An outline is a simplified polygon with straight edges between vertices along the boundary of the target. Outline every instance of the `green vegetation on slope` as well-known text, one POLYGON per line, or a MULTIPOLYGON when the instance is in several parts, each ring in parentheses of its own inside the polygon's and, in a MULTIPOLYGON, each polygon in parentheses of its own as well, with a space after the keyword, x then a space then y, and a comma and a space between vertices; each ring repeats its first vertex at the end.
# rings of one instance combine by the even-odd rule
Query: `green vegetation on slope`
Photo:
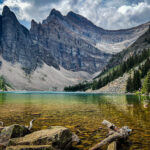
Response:
POLYGON ((106 66, 105 69, 106 71, 111 68, 113 68, 118 65, 119 65, 123 62, 127 60, 129 57, 139 55, 143 52, 144 48, 146 48, 144 49, 150 48, 150 28, 149 26, 149 30, 148 30, 141 36, 130 46, 126 49, 125 49, 122 51, 112 56, 111 60, 109 62, 106 66))
POLYGON ((2 76, 0 76, 0 90, 3 91, 7 91, 7 87, 11 87, 6 81, 4 77, 2 76))
POLYGON ((139 71, 137 70, 135 70, 134 73, 133 78, 130 76, 127 81, 126 90, 128 92, 133 92, 139 90, 141 87, 141 75, 139 71))
MULTIPOLYGON (((126 61, 119 65, 106 71, 101 73, 98 79, 95 79, 93 82, 89 83, 87 82, 78 84, 78 85, 66 87, 63 89, 66 91, 85 91, 90 88, 92 88, 94 90, 98 89, 105 86, 106 85, 110 82, 116 79, 121 76, 125 73, 129 71, 133 68, 140 64, 142 62, 149 57, 150 57, 150 49, 145 49, 140 55, 136 55, 129 57, 126 61)), ((144 71, 147 72, 145 68, 146 68, 146 66, 142 66, 143 68, 141 69, 143 69, 142 73, 143 75, 145 74, 144 71)), ((132 90, 136 89, 138 88, 135 88, 132 90)), ((134 82, 136 82, 135 80, 134 82)))
POLYGON ((127 81, 126 90, 128 92, 134 92, 140 89, 141 87, 142 89, 142 80, 147 74, 150 68, 150 60, 148 57, 145 62, 146 63, 144 63, 141 65, 139 65, 138 69, 134 71, 134 73, 133 77, 130 76, 127 81))
POLYGON ((64 91, 73 91, 71 92, 80 91, 85 91, 90 88, 92 84, 87 82, 82 82, 84 83, 80 83, 78 84, 73 86, 69 86, 64 88, 64 91))
POLYGON ((144 81, 143 88, 144 93, 149 94, 150 92, 150 70, 147 74, 147 75, 144 81))

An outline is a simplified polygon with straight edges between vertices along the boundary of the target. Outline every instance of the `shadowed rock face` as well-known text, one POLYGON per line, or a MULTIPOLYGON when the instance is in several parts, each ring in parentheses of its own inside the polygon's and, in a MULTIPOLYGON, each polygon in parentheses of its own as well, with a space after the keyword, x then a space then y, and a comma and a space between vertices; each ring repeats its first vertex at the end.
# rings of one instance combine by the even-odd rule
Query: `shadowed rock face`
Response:
POLYGON ((31 24, 31 29, 30 31, 20 24, 17 19, 14 13, 10 11, 6 5, 3 10, 2 16, 0 16, 0 52, 3 58, 13 64, 17 62, 22 66, 26 73, 30 73, 36 69, 37 67, 41 67, 44 62, 49 66, 53 66, 54 68, 59 69, 59 65, 68 70, 75 71, 84 71, 92 74, 103 69, 111 58, 111 54, 106 53, 104 49, 111 49, 112 44, 117 44, 125 41, 124 46, 130 45, 135 39, 146 31, 149 23, 135 28, 125 30, 113 31, 105 30, 96 26, 91 22, 82 16, 79 15, 72 12, 70 12, 64 17, 58 10, 53 9, 48 17, 43 22, 38 24, 33 20, 31 24))
POLYGON ((149 29, 141 36, 129 47, 126 49, 125 49, 119 53, 118 53, 112 57, 112 58, 108 64, 107 63, 106 69, 108 69, 116 66, 127 60, 129 57, 139 55, 144 51, 142 50, 149 49, 150 47, 150 26, 149 29))
POLYGON ((42 24, 38 24, 34 21, 32 21, 32 27, 30 32, 23 26, 19 23, 14 13, 10 11, 10 10, 6 5, 3 10, 2 16, 0 16, 0 39, 1 44, 0 51, 3 58, 7 61, 11 62, 12 64, 17 63, 21 64, 22 68, 26 73, 30 73, 38 67, 42 66, 43 62, 50 66, 52 66, 57 69, 59 69, 59 65, 63 67, 68 70, 77 71, 85 71, 92 74, 103 69, 103 68, 107 63, 111 56, 110 54, 105 53, 94 47, 86 41, 78 36, 74 35, 66 28, 65 21, 66 20, 64 16, 62 16, 60 12, 54 9, 52 10, 50 14, 46 20, 44 20, 42 24))
POLYGON ((123 30, 119 30, 113 31, 109 30, 105 30, 96 26, 90 21, 84 17, 73 12, 69 12, 65 17, 57 10, 53 9, 48 17, 43 22, 38 24, 33 20, 31 24, 31 28, 30 32, 34 40, 39 43, 50 51, 56 60, 58 64, 62 66, 66 69, 76 71, 85 71, 90 73, 94 73, 103 69, 103 68, 108 62, 111 56, 111 55, 107 53, 115 53, 119 52, 130 45, 140 36, 148 30, 149 23, 144 24, 140 26, 134 28, 123 30))
POLYGON ((61 13, 53 9, 50 14, 47 18, 48 19, 44 20, 42 24, 38 24, 33 20, 31 24, 31 28, 30 32, 34 40, 39 43, 44 47, 48 49, 56 60, 58 64, 64 67, 65 69, 75 71, 85 71, 91 73, 91 74, 101 70, 106 65, 109 60, 111 56, 111 55, 101 51, 90 44, 82 38, 75 34, 70 30, 70 24, 68 24, 68 19, 67 21, 66 17, 62 16, 61 13))
POLYGON ((3 58, 8 61, 14 64, 15 63, 17 62, 21 64, 26 73, 29 73, 34 70, 39 66, 42 66, 43 61, 44 62, 47 64, 55 67, 58 68, 58 66, 55 61, 50 52, 47 52, 47 50, 32 41, 29 31, 23 26, 19 23, 14 13, 10 11, 8 7, 6 5, 3 10, 2 16, 0 16, 0 23, 1 51, 0 51, 3 58))

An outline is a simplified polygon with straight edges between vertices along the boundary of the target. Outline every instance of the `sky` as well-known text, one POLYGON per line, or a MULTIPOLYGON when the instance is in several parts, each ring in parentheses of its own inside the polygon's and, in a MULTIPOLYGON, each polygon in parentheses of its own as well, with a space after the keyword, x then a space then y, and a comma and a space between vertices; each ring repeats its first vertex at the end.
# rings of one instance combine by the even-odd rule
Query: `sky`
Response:
POLYGON ((38 22, 42 22, 49 14, 52 8, 53 9, 54 8, 58 10, 64 15, 65 15, 70 11, 72 11, 81 15, 82 15, 92 21, 96 25, 105 29, 115 30, 118 29, 124 29, 133 27, 149 21, 150 21, 150 0, 0 0, 0 13, 1 13, 4 5, 5 5, 9 6, 12 11, 14 11, 17 17, 22 24, 29 28, 31 20, 33 19, 38 22))

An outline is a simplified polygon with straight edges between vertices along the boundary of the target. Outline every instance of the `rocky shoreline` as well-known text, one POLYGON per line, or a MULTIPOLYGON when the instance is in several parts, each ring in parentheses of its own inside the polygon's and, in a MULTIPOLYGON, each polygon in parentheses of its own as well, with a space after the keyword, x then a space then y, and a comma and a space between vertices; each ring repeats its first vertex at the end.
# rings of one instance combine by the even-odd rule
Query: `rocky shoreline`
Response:
POLYGON ((52 126, 47 129, 37 131, 33 132, 27 127, 22 125, 16 124, 12 124, 14 125, 6 126, 7 127, 0 126, 0 150, 68 150, 72 149, 73 142, 74 143, 78 144, 80 141, 80 140, 76 134, 72 133, 73 132, 69 129, 62 126, 52 126))

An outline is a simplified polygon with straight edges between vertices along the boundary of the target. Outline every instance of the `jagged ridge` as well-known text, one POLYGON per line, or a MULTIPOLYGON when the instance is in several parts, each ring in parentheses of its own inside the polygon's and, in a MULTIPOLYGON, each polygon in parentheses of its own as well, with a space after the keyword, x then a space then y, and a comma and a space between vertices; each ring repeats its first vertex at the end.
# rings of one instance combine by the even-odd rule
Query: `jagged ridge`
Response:
POLYGON ((1 33, 0 31, 1 43, 1 50, 0 52, 3 58, 8 61, 12 63, 12 64, 16 63, 20 63, 27 74, 33 71, 39 66, 39 67, 42 66, 43 62, 44 62, 49 65, 59 68, 54 58, 51 54, 51 53, 39 45, 34 43, 32 39, 29 31, 25 27, 20 24, 16 17, 14 13, 10 11, 10 10, 6 5, 3 10, 2 16, 0 18, 1 19, 0 23, 1 33))

